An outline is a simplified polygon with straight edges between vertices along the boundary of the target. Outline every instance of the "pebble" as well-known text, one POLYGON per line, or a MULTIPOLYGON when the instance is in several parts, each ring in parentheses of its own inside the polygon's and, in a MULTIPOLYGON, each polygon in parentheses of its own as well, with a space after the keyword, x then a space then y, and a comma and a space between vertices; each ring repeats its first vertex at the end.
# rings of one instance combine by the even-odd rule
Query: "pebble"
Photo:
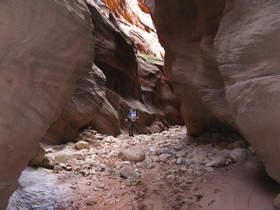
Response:
POLYGON ((87 142, 83 141, 80 141, 75 144, 75 149, 79 150, 88 149, 89 149, 89 144, 87 142))
POLYGON ((124 178, 134 177, 138 177, 141 175, 132 168, 128 166, 123 167, 120 171, 120 176, 124 178))

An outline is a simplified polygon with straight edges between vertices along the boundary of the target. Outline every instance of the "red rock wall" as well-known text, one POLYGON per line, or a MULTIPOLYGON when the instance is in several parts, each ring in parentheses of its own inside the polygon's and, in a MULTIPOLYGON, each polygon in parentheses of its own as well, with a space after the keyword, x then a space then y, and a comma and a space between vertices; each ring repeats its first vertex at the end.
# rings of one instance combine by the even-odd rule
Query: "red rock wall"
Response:
POLYGON ((1 130, 0 135, 0 209, 4 209, 11 194, 17 187, 17 179, 31 158, 35 155, 39 145, 39 141, 44 135, 48 127, 56 118, 60 114, 72 91, 74 82, 78 77, 90 67, 93 57, 93 51, 90 45, 93 40, 92 25, 88 11, 84 4, 70 0, 66 2, 54 1, 27 0, 23 1, 15 0, 2 0, 0 4, 0 59, 0 81, 1 93, 0 99, 1 109, 0 126, 1 130))
POLYGON ((45 136, 44 141, 50 143, 64 143, 70 141, 75 141, 81 129, 91 126, 94 129, 102 133, 116 136, 128 128, 125 121, 130 106, 138 110, 140 117, 137 127, 137 133, 148 133, 160 131, 173 124, 182 124, 182 119, 179 113, 179 102, 175 96, 172 88, 160 69, 162 66, 154 65, 158 63, 162 65, 158 60, 154 60, 155 64, 149 64, 143 59, 139 60, 136 56, 136 50, 134 47, 134 43, 122 30, 117 24, 116 19, 112 16, 108 17, 102 13, 102 9, 97 5, 92 2, 89 6, 94 26, 94 31, 95 43, 91 45, 95 50, 95 64, 92 69, 89 69, 88 74, 80 80, 71 101, 66 107, 63 113, 59 118, 50 128, 45 136))
POLYGON ((222 130, 230 128, 242 134, 250 143, 262 159, 269 174, 278 181, 280 181, 279 160, 279 131, 277 127, 280 121, 279 102, 280 87, 279 76, 279 46, 278 41, 280 37, 280 2, 271 0, 266 1, 258 0, 219 0, 215 1, 205 0, 173 1, 145 0, 146 4, 150 6, 160 39, 166 51, 165 64, 165 71, 172 82, 176 93, 182 103, 182 112, 190 135, 198 135, 207 130, 222 130))

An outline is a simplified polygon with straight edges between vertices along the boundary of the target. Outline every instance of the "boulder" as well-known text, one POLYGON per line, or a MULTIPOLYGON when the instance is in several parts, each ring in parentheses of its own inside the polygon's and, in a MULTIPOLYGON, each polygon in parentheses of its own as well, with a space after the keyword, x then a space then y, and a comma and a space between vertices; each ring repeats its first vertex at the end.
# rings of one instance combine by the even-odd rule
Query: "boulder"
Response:
POLYGON ((49 125, 54 122, 63 109, 70 97, 76 80, 91 66, 93 57, 93 50, 91 46, 94 38, 92 32, 93 28, 88 9, 83 2, 74 0, 62 1, 51 0, 47 1, 28 0, 24 1, 12 0, 0 1, 0 47, 1 51, 0 76, 1 95, 0 99, 1 107, 1 115, 0 122, 1 126, 0 157, 0 209, 4 209, 11 194, 17 187, 17 180, 23 170, 39 149, 39 140, 44 136, 49 125))
POLYGON ((71 161, 75 159, 75 153, 74 155, 73 151, 69 150, 63 150, 53 153, 47 154, 46 157, 51 160, 51 161, 54 165, 62 163, 60 164, 68 164, 69 161, 71 161))
POLYGON ((119 153, 119 158, 120 158, 125 161, 141 162, 145 160, 145 154, 144 149, 138 146, 134 147, 125 149, 121 149, 119 153))
POLYGON ((75 149, 79 150, 88 149, 89 149, 89 143, 88 143, 85 141, 80 141, 75 144, 75 149))

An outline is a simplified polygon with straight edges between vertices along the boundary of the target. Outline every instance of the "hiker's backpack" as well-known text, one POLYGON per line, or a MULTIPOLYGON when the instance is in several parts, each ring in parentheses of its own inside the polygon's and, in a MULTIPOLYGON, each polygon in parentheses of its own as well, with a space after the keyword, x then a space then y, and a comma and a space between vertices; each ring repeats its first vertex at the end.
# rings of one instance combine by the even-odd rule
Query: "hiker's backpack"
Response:
POLYGON ((130 111, 128 115, 129 119, 134 122, 135 122, 137 118, 137 114, 136 111, 130 111))

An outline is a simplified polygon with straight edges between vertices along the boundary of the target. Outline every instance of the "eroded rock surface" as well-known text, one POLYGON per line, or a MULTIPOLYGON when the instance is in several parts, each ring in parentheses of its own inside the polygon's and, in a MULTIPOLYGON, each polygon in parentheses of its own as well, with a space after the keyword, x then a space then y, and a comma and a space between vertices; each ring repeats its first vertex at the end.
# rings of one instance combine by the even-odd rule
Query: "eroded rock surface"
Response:
MULTIPOLYGON (((103 4, 99 6, 105 14, 110 18, 114 18, 115 25, 123 31, 134 43, 136 47, 138 52, 141 53, 152 55, 158 58, 163 59, 164 55, 164 50, 160 44, 158 38, 155 28, 148 9, 143 0, 102 0, 103 4)), ((88 0, 88 2, 98 2, 95 0, 88 0)))
POLYGON ((156 1, 146 0, 147 4, 151 9, 160 39, 166 51, 165 70, 169 78, 173 83, 175 91, 182 103, 182 112, 190 135, 198 135, 207 130, 219 130, 232 129, 242 133, 261 157, 269 174, 278 181, 280 181, 279 160, 279 131, 277 127, 280 119, 279 110, 279 64, 278 53, 280 49, 278 42, 280 35, 280 2, 271 0, 267 1, 240 0, 228 1, 223 0, 213 1, 192 0, 188 1, 156 1))
POLYGON ((140 117, 137 123, 137 132, 146 133, 157 132, 162 130, 172 124, 182 124, 182 118, 178 111, 180 105, 168 80, 162 71, 163 62, 152 56, 136 56, 137 52, 133 41, 123 30, 116 21, 114 10, 110 11, 111 16, 106 16, 103 11, 101 2, 89 1, 88 6, 90 10, 93 23, 95 28, 94 32, 95 42, 91 45, 95 50, 95 63, 85 76, 77 82, 78 86, 72 96, 71 102, 67 105, 59 119, 51 126, 44 138, 45 142, 54 144, 75 141, 81 129, 91 127, 102 133, 116 136, 126 129, 125 118, 130 107, 137 109, 140 117))
POLYGON ((28 0, 24 1, 12 0, 5 0, 0 2, 0 38, 1 60, 0 65, 1 109, 0 160, 0 209, 4 209, 11 194, 17 187, 17 179, 29 161, 35 154, 39 146, 38 142, 44 135, 48 127, 62 110, 72 91, 74 82, 91 64, 93 56, 93 51, 90 46, 93 40, 92 31, 92 25, 88 10, 82 1, 57 1, 53 0, 47 1, 28 0))

